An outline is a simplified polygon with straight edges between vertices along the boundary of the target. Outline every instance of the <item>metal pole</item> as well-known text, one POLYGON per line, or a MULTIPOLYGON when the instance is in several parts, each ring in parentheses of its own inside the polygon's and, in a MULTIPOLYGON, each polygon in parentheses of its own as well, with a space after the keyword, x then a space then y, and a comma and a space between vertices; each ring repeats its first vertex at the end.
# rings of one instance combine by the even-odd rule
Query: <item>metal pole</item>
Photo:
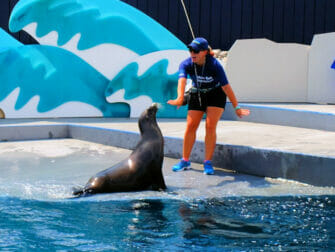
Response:
POLYGON ((185 6, 184 0, 181 0, 181 2, 183 6, 186 18, 191 32, 193 39, 195 38, 195 37, 192 26, 190 20, 187 10, 185 6))

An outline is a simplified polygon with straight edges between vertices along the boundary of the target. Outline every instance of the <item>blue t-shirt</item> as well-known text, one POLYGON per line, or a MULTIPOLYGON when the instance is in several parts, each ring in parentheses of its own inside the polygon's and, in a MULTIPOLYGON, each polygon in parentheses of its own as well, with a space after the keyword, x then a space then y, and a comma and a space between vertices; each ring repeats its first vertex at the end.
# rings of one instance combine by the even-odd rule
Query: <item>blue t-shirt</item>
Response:
POLYGON ((210 88, 227 85, 228 81, 226 75, 222 66, 214 57, 207 55, 206 58, 206 62, 203 66, 199 66, 193 63, 190 57, 185 60, 180 64, 179 69, 179 78, 186 78, 189 76, 192 80, 192 86, 197 87, 198 82, 199 88, 210 88), (198 81, 196 81, 195 67, 198 77, 198 81))

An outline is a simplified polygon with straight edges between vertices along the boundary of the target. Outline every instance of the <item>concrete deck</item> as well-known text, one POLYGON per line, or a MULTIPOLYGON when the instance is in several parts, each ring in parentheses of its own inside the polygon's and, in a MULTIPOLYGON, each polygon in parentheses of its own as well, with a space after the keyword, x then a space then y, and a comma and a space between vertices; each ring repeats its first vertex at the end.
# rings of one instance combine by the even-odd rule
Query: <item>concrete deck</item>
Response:
MULTIPOLYGON (((317 127, 323 123, 318 121, 311 127, 310 123, 302 119, 306 117, 320 116, 327 122, 335 119, 335 105, 289 104, 247 104, 254 116, 249 118, 251 122, 247 118, 237 121, 224 119, 230 114, 228 107, 223 118, 219 123, 217 130, 217 146, 213 161, 216 167, 232 170, 239 172, 260 176, 291 179, 319 186, 335 186, 335 132, 331 128, 317 127), (294 113, 301 124, 306 123, 306 128, 278 125, 281 118, 286 118, 287 113, 294 113), (262 121, 262 112, 272 116, 265 119, 263 123, 253 121, 262 121)), ((0 121, 0 140, 20 140, 54 138, 64 138, 68 137, 132 149, 136 144, 139 138, 138 133, 137 119, 125 118, 60 118, 56 119, 4 119, 0 121)), ((180 158, 182 150, 182 140, 185 128, 185 119, 157 119, 165 139, 165 153, 167 157, 180 158)), ((202 122, 198 131, 197 140, 193 150, 191 160, 198 163, 202 163, 204 152, 204 122, 202 122)))

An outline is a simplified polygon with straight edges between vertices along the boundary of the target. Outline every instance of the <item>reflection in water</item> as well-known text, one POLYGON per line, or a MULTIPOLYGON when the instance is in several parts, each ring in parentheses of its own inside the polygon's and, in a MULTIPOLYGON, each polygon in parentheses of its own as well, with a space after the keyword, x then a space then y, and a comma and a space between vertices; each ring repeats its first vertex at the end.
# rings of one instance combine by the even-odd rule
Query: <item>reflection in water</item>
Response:
POLYGON ((132 244, 133 248, 137 248, 137 249, 161 243, 164 247, 164 239, 173 236, 173 232, 169 231, 169 226, 168 219, 163 215, 164 207, 164 203, 160 200, 136 200, 132 201, 128 209, 124 209, 124 211, 129 211, 133 214, 127 226, 127 237, 125 240, 128 244, 132 244))
POLYGON ((331 251, 335 249, 335 196, 299 197, 243 197, 185 201, 165 199, 127 200, 113 201, 99 201, 100 197, 90 197, 78 200, 50 201, 22 200, 23 199, 1 196, 0 201, 0 250, 56 251, 54 250, 107 251, 115 250, 120 251, 207 251, 242 250, 246 248, 255 251, 264 250, 277 251, 281 250, 288 251, 296 250, 305 251, 331 251))
POLYGON ((215 199, 203 201, 199 200, 192 203, 180 202, 179 207, 179 213, 183 222, 183 236, 186 242, 198 247, 231 249, 245 247, 256 249, 272 249, 276 248, 280 250, 308 250, 328 248, 335 248, 334 234, 335 232, 335 212, 334 197, 256 197, 248 198, 238 197, 234 198, 215 199))
POLYGON ((190 205, 184 203, 180 204, 179 212, 185 224, 184 230, 185 238, 190 239, 198 237, 202 235, 209 235, 222 236, 226 238, 241 238, 245 237, 252 238, 265 238, 270 236, 263 231, 266 229, 266 225, 258 223, 249 222, 237 219, 226 217, 224 213, 220 215, 216 214, 217 215, 213 216, 210 211, 206 211, 208 207, 201 205, 196 204, 190 205))

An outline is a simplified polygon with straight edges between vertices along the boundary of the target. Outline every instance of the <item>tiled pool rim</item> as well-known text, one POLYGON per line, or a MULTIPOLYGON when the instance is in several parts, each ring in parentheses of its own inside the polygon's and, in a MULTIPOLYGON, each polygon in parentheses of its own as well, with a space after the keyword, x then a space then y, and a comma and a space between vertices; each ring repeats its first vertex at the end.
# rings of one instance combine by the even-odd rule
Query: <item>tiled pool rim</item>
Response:
MULTIPOLYGON (((232 145, 221 143, 217 143, 213 159, 213 164, 217 167, 231 170, 242 173, 265 177, 280 178, 290 179, 309 184, 319 186, 335 186, 335 158, 331 157, 304 154, 285 151, 267 149, 255 148, 247 146, 232 145)), ((134 132, 98 127, 74 124, 67 124, 18 125, 0 125, 0 143, 6 141, 40 140, 70 138, 128 149, 134 149, 140 138, 139 132, 134 132)), ((180 158, 182 151, 182 138, 165 136, 165 157, 180 158)), ((192 162, 200 163, 203 161, 204 145, 204 141, 197 141, 194 146, 191 157, 192 162)))

